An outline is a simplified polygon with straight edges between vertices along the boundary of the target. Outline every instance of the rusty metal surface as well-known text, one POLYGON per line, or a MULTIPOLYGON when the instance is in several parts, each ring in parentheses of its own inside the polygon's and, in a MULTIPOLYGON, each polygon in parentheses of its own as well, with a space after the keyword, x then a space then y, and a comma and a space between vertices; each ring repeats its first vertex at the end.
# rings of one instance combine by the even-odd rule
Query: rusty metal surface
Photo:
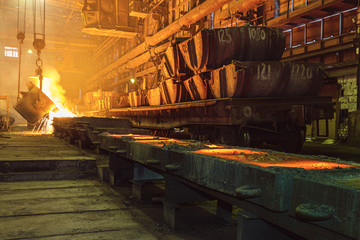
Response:
POLYGON ((182 102, 186 100, 186 93, 187 93, 184 87, 182 82, 179 82, 174 79, 167 79, 159 84, 160 91, 163 103, 166 104, 172 104, 182 102))
POLYGON ((208 70, 215 69, 228 64, 233 60, 244 61, 280 61, 285 45, 285 36, 280 29, 247 25, 240 27, 236 27, 216 29, 211 30, 207 29, 201 31, 192 38, 179 44, 180 50, 186 62, 190 69, 197 73, 203 72, 208 70))
POLYGON ((160 68, 163 74, 163 75, 166 79, 173 78, 183 79, 186 76, 191 76, 192 74, 191 70, 189 69, 185 63, 184 59, 179 49, 179 43, 185 40, 185 38, 180 38, 173 44, 168 47, 163 56, 163 58, 161 62, 160 68))
POLYGON ((212 76, 209 82, 209 86, 212 93, 215 98, 230 97, 291 97, 314 96, 318 95, 324 78, 324 73, 321 69, 319 64, 315 63, 267 61, 265 62, 242 62, 234 61, 233 63, 218 69, 212 71, 212 76))
POLYGON ((163 104, 163 100, 161 96, 160 89, 159 87, 155 87, 157 88, 149 89, 148 89, 146 97, 147 97, 147 100, 150 106, 155 106, 163 104))
POLYGON ((146 96, 147 94, 147 90, 138 90, 129 93, 129 102, 131 107, 133 107, 144 106, 148 104, 147 100, 148 100, 146 96))
POLYGON ((128 2, 126 1, 118 1, 120 0, 101 2, 100 4, 100 0, 91 1, 85 2, 84 6, 82 10, 83 26, 82 31, 85 33, 95 35, 115 37, 130 38, 134 37, 137 34, 135 30, 135 23, 134 18, 129 17, 128 2))
POLYGON ((223 9, 218 13, 215 16, 215 22, 224 21, 222 20, 228 19, 234 16, 234 14, 238 13, 239 12, 247 12, 252 9, 253 9, 259 4, 263 1, 261 0, 251 0, 253 1, 245 0, 240 0, 236 1, 230 2, 228 8, 224 9, 223 9))
MULTIPOLYGON (((183 26, 188 26, 194 23, 218 9, 225 4, 232 0, 207 0, 187 13, 176 21, 173 22, 163 29, 152 36, 143 43, 139 45, 133 49, 125 55, 116 61, 100 71, 90 78, 88 82, 92 83, 99 79, 103 76, 108 74, 109 72, 116 71, 119 67, 123 67, 126 63, 140 55, 147 52, 148 46, 156 46, 161 42, 167 39, 174 34, 179 31, 180 31, 183 26)), ((97 88, 95 84, 89 84, 87 90, 93 90, 97 88)), ((137 66, 142 63, 138 61, 134 61, 135 65, 132 65, 133 68, 137 66)), ((150 54, 145 54, 149 56, 147 56, 145 62, 151 58, 150 54)), ((256 0, 250 0, 253 1, 258 1, 256 0)))
POLYGON ((55 135, 66 140, 71 143, 75 143, 77 140, 81 140, 81 147, 86 148, 90 147, 97 146, 99 142, 99 135, 105 132, 111 133, 124 134, 131 133, 146 134, 150 134, 150 131, 142 129, 134 129, 130 127, 131 123, 129 119, 114 118, 92 117, 81 117, 71 118, 62 117, 58 118, 54 118, 53 122, 54 132, 55 135))
POLYGON ((208 84, 209 74, 198 74, 184 81, 184 85, 192 100, 204 100, 208 98, 209 94, 208 88, 208 84))
POLYGON ((294 179, 290 206, 289 211, 291 216, 307 221, 312 221, 313 224, 327 229, 331 229, 336 232, 341 233, 354 239, 360 239, 360 208, 359 204, 360 192, 360 172, 356 169, 345 169, 341 170, 324 171, 320 174, 308 174, 306 178, 297 176, 294 179))
POLYGON ((319 94, 325 75, 324 71, 320 68, 319 64, 315 63, 299 62, 285 62, 289 71, 289 81, 283 93, 283 96, 314 96, 319 94))
POLYGON ((116 101, 118 107, 126 107, 130 106, 129 99, 129 93, 118 93, 118 95, 116 101))
POLYGON ((101 91, 92 92, 88 92, 85 94, 84 101, 87 108, 87 109, 92 110, 105 111, 112 108, 123 107, 128 107, 130 106, 129 99, 129 93, 118 93, 114 91, 103 91, 99 90, 101 91))
POLYGON ((257 122, 272 121, 274 115, 277 116, 279 121, 288 119, 288 114, 291 110, 293 105, 304 105, 304 110, 307 114, 304 120, 307 122, 311 120, 322 118, 332 118, 332 105, 330 97, 304 97, 300 98, 232 98, 212 99, 157 106, 146 106, 135 108, 123 108, 113 109, 109 111, 109 116, 115 117, 128 118, 130 119, 134 127, 161 129, 168 129, 185 126, 193 124, 208 125, 212 124, 217 125, 245 125, 249 122, 257 122))
MULTIPOLYGON (((292 212, 294 207, 300 204, 312 203, 331 206, 334 210, 328 219, 312 222, 308 225, 319 225, 330 231, 334 231, 351 238, 358 238, 360 233, 358 227, 360 223, 359 215, 360 209, 360 185, 352 185, 352 181, 360 174, 359 165, 347 165, 342 161, 334 162, 328 159, 324 160, 306 156, 281 154, 273 152, 261 155, 263 151, 257 152, 252 149, 241 149, 218 146, 205 146, 195 142, 179 141, 161 138, 155 139, 147 139, 142 136, 126 137, 108 135, 103 137, 102 145, 118 146, 127 151, 123 156, 133 161, 148 165, 147 160, 152 159, 159 159, 161 164, 151 166, 160 172, 164 172, 181 177, 200 185, 232 196, 255 205, 259 205, 276 212, 292 212), (254 189, 257 194, 244 194, 254 189), (339 181, 338 174, 343 176, 339 181), (330 180, 336 178, 336 182, 330 180), (350 175, 354 178, 345 177, 350 175)), ((304 220, 298 217, 299 221, 304 220)))
POLYGON ((141 106, 141 96, 138 91, 134 91, 129 93, 129 102, 131 107, 140 106, 141 106))
POLYGON ((21 92, 22 96, 20 100, 16 104, 14 107, 15 110, 30 123, 34 124, 40 120, 41 118, 52 110, 56 108, 55 104, 53 103, 51 99, 47 96, 37 87, 33 83, 29 82, 28 84, 29 92, 21 92))

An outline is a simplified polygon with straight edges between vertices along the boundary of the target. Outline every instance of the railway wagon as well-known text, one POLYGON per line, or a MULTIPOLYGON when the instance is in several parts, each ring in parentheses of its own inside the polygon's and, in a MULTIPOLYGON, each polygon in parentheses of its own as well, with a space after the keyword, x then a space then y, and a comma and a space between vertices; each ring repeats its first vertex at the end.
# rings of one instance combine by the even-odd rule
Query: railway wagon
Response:
POLYGON ((202 30, 189 39, 178 39, 171 44, 164 54, 159 69, 162 73, 155 87, 129 92, 129 106, 107 109, 92 114, 94 115, 124 118, 129 118, 133 127, 151 129, 157 134, 166 135, 174 129, 184 129, 191 134, 192 138, 231 145, 260 146, 280 146, 283 150, 295 152, 300 150, 305 139, 306 124, 310 124, 314 120, 333 118, 333 105, 330 97, 318 97, 325 76, 324 72, 319 64, 303 62, 284 62, 280 61, 285 45, 285 37, 280 29, 258 26, 245 25, 241 27, 202 30))

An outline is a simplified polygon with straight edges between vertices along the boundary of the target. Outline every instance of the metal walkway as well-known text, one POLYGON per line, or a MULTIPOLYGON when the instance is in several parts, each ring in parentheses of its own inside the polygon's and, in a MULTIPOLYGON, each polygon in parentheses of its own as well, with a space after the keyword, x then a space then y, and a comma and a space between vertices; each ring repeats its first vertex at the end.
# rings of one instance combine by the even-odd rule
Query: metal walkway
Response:
POLYGON ((109 187, 95 180, 62 180, 58 181, 45 181, 23 182, 0 183, 0 202, 1 206, 0 213, 0 239, 150 239, 156 239, 139 224, 133 220, 128 208, 122 201, 122 197, 115 191, 109 187))
POLYGON ((50 135, 46 135, 34 134, 30 131, 24 131, 18 128, 15 132, 4 132, 0 134, 0 181, 18 181, 41 180, 74 179, 83 178, 89 176, 95 176, 96 172, 96 157, 82 151, 74 146, 68 144, 62 140, 50 135))

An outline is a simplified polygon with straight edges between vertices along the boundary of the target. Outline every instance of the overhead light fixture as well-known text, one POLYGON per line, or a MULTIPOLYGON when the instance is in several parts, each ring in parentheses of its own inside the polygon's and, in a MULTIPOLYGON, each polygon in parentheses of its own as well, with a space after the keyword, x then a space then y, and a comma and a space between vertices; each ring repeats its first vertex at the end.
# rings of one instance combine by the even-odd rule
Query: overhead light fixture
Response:
POLYGON ((32 52, 32 50, 30 49, 27 51, 30 55, 32 52))
POLYGON ((133 85, 135 83, 135 79, 133 78, 131 78, 130 81, 133 85))

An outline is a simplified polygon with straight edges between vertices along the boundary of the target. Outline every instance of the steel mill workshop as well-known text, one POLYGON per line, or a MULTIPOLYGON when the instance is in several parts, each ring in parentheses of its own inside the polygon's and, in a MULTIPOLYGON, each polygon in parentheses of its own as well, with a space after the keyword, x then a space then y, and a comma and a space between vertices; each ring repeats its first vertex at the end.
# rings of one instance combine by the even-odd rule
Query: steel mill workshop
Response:
POLYGON ((89 240, 101 239, 142 240, 360 240, 360 0, 0 0, 0 239, 89 240))

